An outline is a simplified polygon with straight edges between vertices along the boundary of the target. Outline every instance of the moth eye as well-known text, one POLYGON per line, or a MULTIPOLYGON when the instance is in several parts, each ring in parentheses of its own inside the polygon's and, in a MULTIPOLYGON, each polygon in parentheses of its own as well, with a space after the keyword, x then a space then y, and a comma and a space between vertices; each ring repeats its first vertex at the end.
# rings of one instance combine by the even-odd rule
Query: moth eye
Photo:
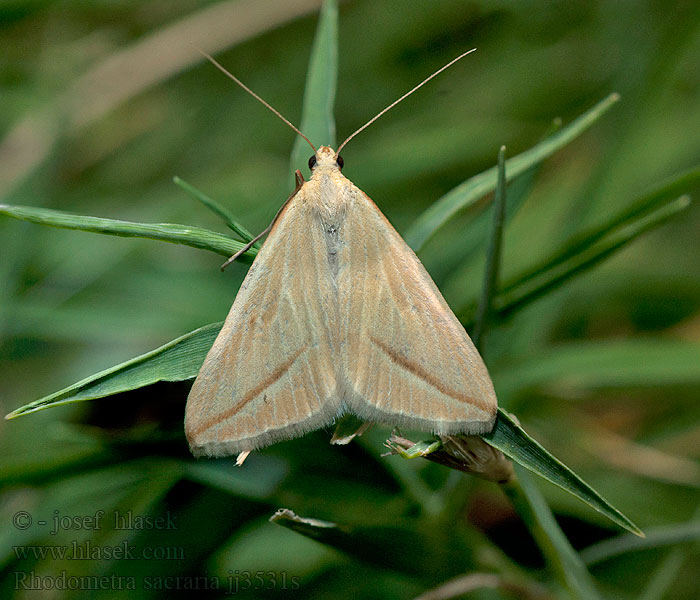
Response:
POLYGON ((344 165, 344 161, 342 157, 339 154, 336 159, 336 161, 340 169, 342 169, 344 165))
POLYGON ((317 156, 313 155, 309 158, 308 163, 308 165, 310 169, 313 169, 316 165, 317 162, 316 157, 317 156))

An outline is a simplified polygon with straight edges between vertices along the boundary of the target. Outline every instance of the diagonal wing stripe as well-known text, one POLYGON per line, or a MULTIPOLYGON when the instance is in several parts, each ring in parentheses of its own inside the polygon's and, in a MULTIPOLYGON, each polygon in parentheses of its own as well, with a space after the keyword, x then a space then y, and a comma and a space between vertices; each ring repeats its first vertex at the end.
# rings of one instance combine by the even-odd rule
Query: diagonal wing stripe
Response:
POLYGON ((475 405, 484 410, 489 410, 484 402, 479 399, 473 398, 449 388, 442 382, 426 371, 421 366, 411 362, 409 360, 395 352, 392 348, 370 335, 370 340, 389 357, 391 361, 424 381, 442 393, 458 401, 475 405))
POLYGON ((205 421, 198 427, 189 434, 195 436, 200 434, 206 431, 213 426, 224 421, 238 412, 247 404, 276 382, 287 372, 300 356, 308 347, 308 342, 298 350, 286 361, 278 367, 265 379, 252 389, 237 403, 226 411, 211 418, 205 421))

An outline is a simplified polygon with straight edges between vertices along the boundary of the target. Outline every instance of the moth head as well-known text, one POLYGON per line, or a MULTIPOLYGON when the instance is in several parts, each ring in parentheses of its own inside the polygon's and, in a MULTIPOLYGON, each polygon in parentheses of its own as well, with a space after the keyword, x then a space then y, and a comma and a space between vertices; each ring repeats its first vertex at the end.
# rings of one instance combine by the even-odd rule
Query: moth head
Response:
POLYGON ((312 171, 318 167, 327 168, 337 168, 342 169, 344 165, 344 162, 341 156, 337 154, 335 150, 327 146, 320 146, 316 153, 310 157, 308 163, 309 167, 312 171))

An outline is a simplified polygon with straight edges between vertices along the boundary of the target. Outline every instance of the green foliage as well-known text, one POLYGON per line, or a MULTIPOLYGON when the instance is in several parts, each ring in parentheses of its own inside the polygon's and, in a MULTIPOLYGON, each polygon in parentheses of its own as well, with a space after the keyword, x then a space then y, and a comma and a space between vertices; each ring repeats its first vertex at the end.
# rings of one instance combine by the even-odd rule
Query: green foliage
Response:
MULTIPOLYGON (((461 183, 435 203, 420 216, 406 234, 406 241, 417 250, 421 249, 431 236, 436 234, 440 227, 460 211, 467 209, 496 188, 498 173, 498 168, 494 167, 461 183)), ((612 93, 587 112, 579 117, 567 127, 556 132, 539 144, 506 162, 507 178, 512 179, 526 172, 573 140, 594 123, 620 99, 619 94, 612 93)))
MULTIPOLYGON (((31 222, 56 227, 86 231, 124 237, 139 237, 186 245, 215 252, 228 257, 245 245, 226 236, 199 228, 184 225, 164 223, 152 224, 134 223, 96 217, 73 215, 60 211, 19 206, 0 205, 0 213, 31 222)), ((257 253, 252 248, 244 254, 250 258, 257 253)))
MULTIPOLYGON (((565 12, 545 3, 464 8, 464 2, 441 0, 428 12, 418 0, 395 4, 359 1, 341 5, 326 0, 319 18, 294 3, 280 3, 262 24, 241 2, 226 43, 196 31, 221 31, 221 5, 164 4, 144 11, 127 2, 65 12, 57 5, 26 2, 0 12, 12 24, 0 33, 6 52, 0 154, 1 215, 0 260, 3 399, 9 416, 36 414, 4 423, 0 480, 3 487, 3 598, 22 591, 23 575, 134 577, 136 591, 105 589, 93 596, 171 597, 218 583, 220 597, 235 583, 238 597, 261 597, 252 577, 260 570, 269 597, 408 598, 464 574, 484 575, 473 597, 538 597, 693 598, 697 555, 696 503, 700 477, 696 452, 700 298, 697 207, 688 198, 698 192, 697 142, 689 133, 700 126, 694 55, 700 12, 695 3, 680 3, 673 13, 648 6, 569 4, 565 12), (400 105, 343 150, 346 174, 373 197, 421 256, 467 328, 477 325, 502 408, 495 430, 483 438, 518 463, 517 478, 498 487, 425 460, 379 456, 388 430, 376 427, 346 446, 329 446, 330 432, 319 432, 252 454, 240 468, 232 460, 194 461, 187 451, 181 422, 186 392, 235 294, 245 266, 232 265, 223 277, 201 248, 228 257, 266 225, 292 187, 288 166, 291 132, 207 64, 181 74, 192 61, 173 51, 173 31, 216 56, 317 143, 335 143, 334 113, 341 132, 350 133, 416 82, 474 44, 480 49, 400 105), (81 561, 22 555, 18 548, 71 547, 72 540, 99 548, 171 548, 174 559, 121 560, 113 555, 81 561), (128 82, 145 82, 108 113, 113 88, 97 85, 119 63, 128 82), (174 518, 172 528, 117 529, 114 515, 174 518), (55 515, 92 516, 104 510, 103 525, 50 532, 55 515), (54 231, 19 222, 172 242, 175 246, 54 231), (612 530, 589 506, 631 531, 645 530, 646 539, 612 530), (496 175, 495 152, 505 142, 512 156, 496 175), (492 191, 503 214, 489 235, 492 191), (175 175, 177 184, 212 211, 209 215, 170 184, 175 175), (214 231, 222 219, 239 240, 214 231), (632 22, 645 24, 641 44, 632 22), (530 476, 535 472, 570 494, 530 476), (564 126, 547 125, 561 114, 564 126), (22 510, 34 520, 24 528, 22 510)), ((302 168, 311 149, 296 137, 291 167, 302 168)), ((81 591, 53 590, 58 597, 78 597, 81 591)))
POLYGON ((504 490, 513 503, 537 542, 550 568, 556 573, 573 597, 591 599, 600 598, 590 575, 581 559, 560 529, 544 498, 535 486, 527 473, 521 470, 516 470, 518 476, 515 481, 504 486, 504 490))
POLYGON ((55 393, 19 408, 6 416, 12 418, 49 407, 73 402, 106 397, 136 389, 162 381, 170 382, 194 379, 221 328, 222 322, 205 326, 178 338, 152 351, 89 377, 55 393))
POLYGON ((616 509, 597 492, 582 480, 576 474, 546 451, 543 447, 530 437, 514 420, 511 416, 500 408, 496 425, 491 432, 483 436, 488 443, 498 449, 514 461, 573 494, 623 527, 641 536, 642 534, 638 527, 616 509))
MULTIPOLYGON (((328 145, 335 148, 336 142, 334 110, 338 69, 338 10, 336 2, 324 2, 319 15, 319 21, 311 53, 311 57, 306 82, 301 120, 299 124, 300 129, 317 149, 321 145, 328 145)), ((300 137, 295 137, 290 166, 291 173, 298 169, 307 169, 308 158, 312 152, 305 140, 300 137)))

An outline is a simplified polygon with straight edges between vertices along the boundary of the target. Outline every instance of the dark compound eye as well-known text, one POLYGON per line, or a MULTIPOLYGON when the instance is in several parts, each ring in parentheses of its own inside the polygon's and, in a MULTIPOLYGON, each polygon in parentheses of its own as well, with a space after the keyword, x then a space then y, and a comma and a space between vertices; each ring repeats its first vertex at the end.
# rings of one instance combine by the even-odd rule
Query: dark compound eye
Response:
POLYGON ((310 169, 313 169, 316 165, 317 162, 316 157, 317 156, 313 155, 309 158, 308 163, 308 165, 310 169))
POLYGON ((344 165, 344 161, 342 157, 339 154, 336 159, 336 161, 340 169, 342 169, 344 165))

